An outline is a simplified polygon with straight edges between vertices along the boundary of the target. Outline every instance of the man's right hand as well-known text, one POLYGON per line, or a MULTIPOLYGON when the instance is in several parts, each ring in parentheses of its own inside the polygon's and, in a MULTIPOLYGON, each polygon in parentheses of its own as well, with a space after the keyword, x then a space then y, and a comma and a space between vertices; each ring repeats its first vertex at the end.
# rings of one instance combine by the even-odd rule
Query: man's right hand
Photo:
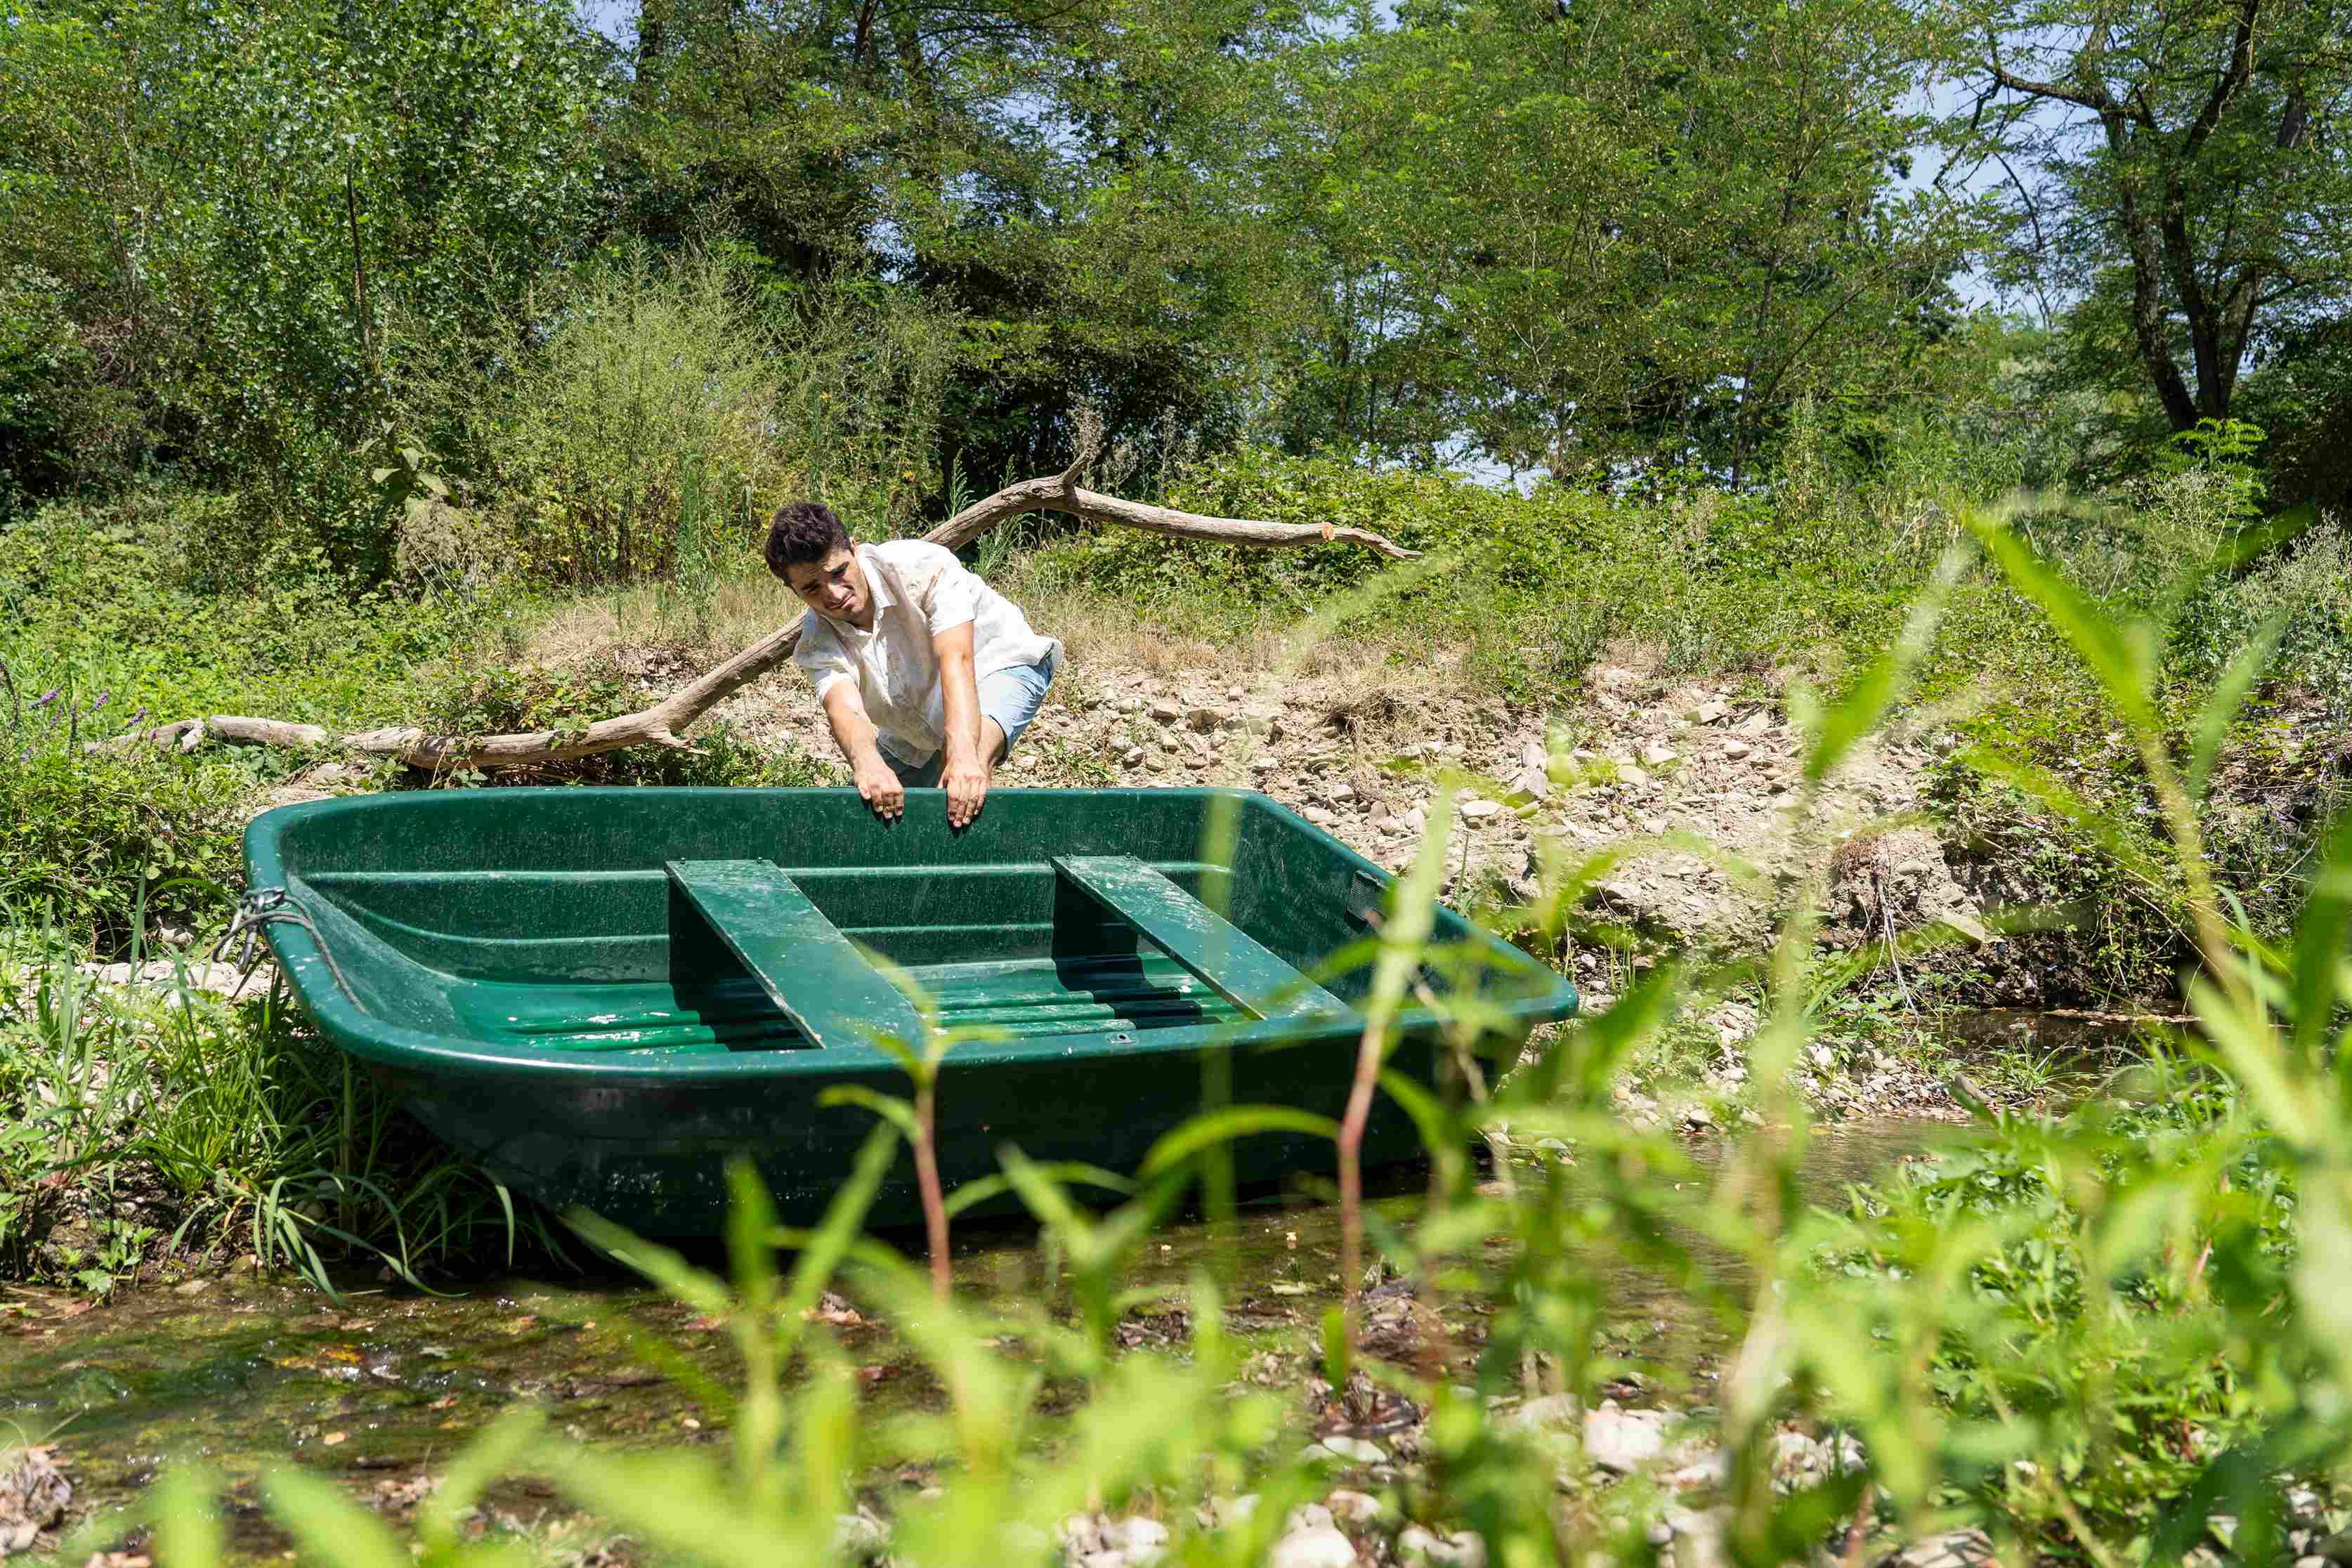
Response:
POLYGON ((855 781, 860 795, 879 818, 886 822, 895 821, 903 815, 905 788, 898 776, 879 756, 858 763, 855 770, 855 781))

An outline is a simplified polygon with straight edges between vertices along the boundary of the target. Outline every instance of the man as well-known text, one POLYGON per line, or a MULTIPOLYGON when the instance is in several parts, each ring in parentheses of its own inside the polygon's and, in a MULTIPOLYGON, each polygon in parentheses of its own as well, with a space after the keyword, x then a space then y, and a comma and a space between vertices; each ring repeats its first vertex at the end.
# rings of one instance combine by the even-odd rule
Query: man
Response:
POLYGON ((775 512, 764 552, 769 566, 810 608, 793 659, 809 674, 863 799, 886 822, 903 814, 905 788, 944 787, 950 825, 959 830, 978 816, 996 769, 1034 719, 1061 661, 1061 645, 1033 631, 1022 612, 939 546, 914 539, 856 546, 835 514, 821 503, 801 500, 775 512))

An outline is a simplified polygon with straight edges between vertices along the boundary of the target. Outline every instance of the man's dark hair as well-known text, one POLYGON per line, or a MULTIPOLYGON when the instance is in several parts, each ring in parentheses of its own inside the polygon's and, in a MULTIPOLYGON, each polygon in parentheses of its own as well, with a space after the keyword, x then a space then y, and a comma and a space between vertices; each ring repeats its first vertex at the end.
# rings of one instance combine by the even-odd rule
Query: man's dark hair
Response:
POLYGON ((787 580, 790 566, 822 563, 836 549, 850 547, 851 542, 846 529, 828 507, 818 501, 788 502, 774 513, 764 548, 765 561, 775 576, 787 580))

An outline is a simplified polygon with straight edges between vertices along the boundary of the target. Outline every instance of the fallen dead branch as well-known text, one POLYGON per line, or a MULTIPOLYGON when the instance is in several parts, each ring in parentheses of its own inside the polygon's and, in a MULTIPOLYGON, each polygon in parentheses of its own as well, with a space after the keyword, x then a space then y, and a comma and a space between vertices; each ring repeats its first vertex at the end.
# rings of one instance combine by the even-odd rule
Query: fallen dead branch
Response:
MULTIPOLYGON (((337 735, 319 726, 226 713, 187 719, 90 744, 89 749, 123 749, 146 743, 189 752, 212 741, 246 744, 331 748, 436 771, 547 765, 646 743, 684 750, 683 732, 712 708, 789 659, 800 637, 798 619, 738 653, 649 709, 597 721, 583 730, 546 731, 479 736, 438 735, 408 726, 337 735)), ((1366 548, 1391 561, 1412 560, 1420 554, 1372 531, 1349 527, 1217 518, 1131 501, 1083 489, 1076 482, 1094 457, 1090 447, 1064 474, 1022 481, 966 508, 923 536, 928 542, 959 549, 1006 520, 1030 511, 1049 510, 1181 539, 1276 548, 1337 542, 1366 548)))

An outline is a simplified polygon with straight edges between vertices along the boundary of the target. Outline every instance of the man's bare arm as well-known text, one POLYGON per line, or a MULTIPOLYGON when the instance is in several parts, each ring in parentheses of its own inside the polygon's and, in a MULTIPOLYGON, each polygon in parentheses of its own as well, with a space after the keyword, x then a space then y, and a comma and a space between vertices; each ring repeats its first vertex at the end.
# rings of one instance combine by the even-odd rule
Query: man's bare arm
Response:
POLYGON ((932 641, 941 687, 946 731, 945 757, 940 782, 948 795, 948 813, 951 826, 961 828, 977 816, 989 788, 994 758, 983 753, 982 718, 978 701, 971 623, 968 622, 934 635, 932 641))
POLYGON ((895 820, 904 813, 904 785, 878 751, 877 731, 866 710, 854 681, 844 679, 829 687, 823 700, 832 733, 852 768, 854 779, 863 800, 885 821, 895 820))

